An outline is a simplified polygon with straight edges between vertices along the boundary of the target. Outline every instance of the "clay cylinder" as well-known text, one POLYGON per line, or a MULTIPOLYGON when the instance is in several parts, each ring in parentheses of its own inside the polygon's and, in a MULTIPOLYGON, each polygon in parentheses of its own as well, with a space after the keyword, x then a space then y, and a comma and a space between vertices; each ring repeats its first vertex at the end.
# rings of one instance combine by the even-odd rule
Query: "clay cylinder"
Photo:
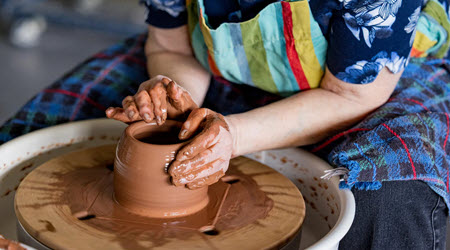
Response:
POLYGON ((185 187, 176 187, 170 181, 170 177, 166 170, 175 156, 177 151, 186 143, 178 141, 178 135, 181 126, 180 122, 167 120, 163 125, 159 126, 155 123, 136 122, 126 128, 117 146, 116 155, 114 166, 114 196, 116 201, 131 212, 144 216, 162 218, 180 217, 192 214, 204 208, 208 203, 207 187, 195 190, 191 190, 185 187))

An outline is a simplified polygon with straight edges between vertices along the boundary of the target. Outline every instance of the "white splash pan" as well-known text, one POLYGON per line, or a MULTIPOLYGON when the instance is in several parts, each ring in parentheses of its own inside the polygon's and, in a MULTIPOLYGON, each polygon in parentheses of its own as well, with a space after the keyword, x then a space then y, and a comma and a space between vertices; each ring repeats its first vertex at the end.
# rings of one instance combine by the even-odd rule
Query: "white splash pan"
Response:
MULTIPOLYGON (((255 153, 248 156, 273 168, 288 177, 300 190, 305 198, 306 206, 306 215, 302 230, 301 249, 337 249, 339 242, 348 231, 354 218, 355 208, 355 202, 352 193, 347 190, 338 190, 338 177, 328 180, 321 180, 324 171, 331 168, 327 163, 312 154, 297 148, 281 149, 255 153)), ((36 167, 52 158, 68 152, 85 148, 116 143, 125 127, 121 122, 105 119, 92 120, 69 123, 40 130, 22 136, 0 146, 0 234, 10 239, 17 240, 16 225, 16 218, 13 207, 15 190, 23 178, 36 167)))

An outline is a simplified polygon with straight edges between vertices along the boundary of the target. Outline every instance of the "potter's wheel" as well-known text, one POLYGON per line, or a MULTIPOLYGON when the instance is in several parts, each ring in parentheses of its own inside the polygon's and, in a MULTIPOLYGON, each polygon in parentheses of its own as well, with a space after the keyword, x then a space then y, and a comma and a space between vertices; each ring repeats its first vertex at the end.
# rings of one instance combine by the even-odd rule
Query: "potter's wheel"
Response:
POLYGON ((32 171, 23 181, 17 191, 15 208, 18 219, 22 226, 32 237, 51 248, 62 248, 97 249, 101 248, 114 249, 129 248, 134 249, 154 247, 169 248, 222 248, 256 249, 281 247, 298 232, 305 214, 305 205, 297 187, 285 177, 274 170, 262 164, 244 157, 240 157, 232 160, 228 176, 224 181, 211 188, 232 192, 238 187, 244 185, 246 190, 254 190, 247 193, 243 192, 233 201, 226 201, 217 207, 218 198, 210 197, 212 207, 216 204, 218 216, 200 211, 191 222, 179 218, 163 222, 133 215, 125 215, 121 207, 112 201, 110 169, 114 159, 115 145, 110 145, 75 152, 55 158, 32 171), (85 208, 88 203, 89 216, 79 219, 72 214, 85 208), (90 171, 89 178, 78 178, 69 175, 75 171, 90 171), (101 191, 96 195, 83 195, 83 191, 87 186, 101 191), (72 178, 70 184, 62 185, 61 180, 68 177, 72 178), (99 209, 97 204, 104 203, 108 209, 99 209), (268 212, 261 216, 261 211, 267 210, 269 202, 272 202, 268 212), (81 190, 82 195, 77 195, 77 191, 81 190), (155 223, 159 225, 155 230, 155 223))

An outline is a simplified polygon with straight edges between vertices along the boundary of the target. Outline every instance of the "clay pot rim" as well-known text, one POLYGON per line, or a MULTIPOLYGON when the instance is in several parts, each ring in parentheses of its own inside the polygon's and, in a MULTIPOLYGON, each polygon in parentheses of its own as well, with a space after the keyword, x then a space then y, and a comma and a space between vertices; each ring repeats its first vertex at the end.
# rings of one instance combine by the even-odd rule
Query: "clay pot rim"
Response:
POLYGON ((172 120, 166 120, 164 124, 161 125, 157 125, 156 121, 148 123, 144 121, 139 121, 131 124, 125 129, 125 133, 127 137, 135 143, 140 146, 147 147, 173 147, 176 145, 181 145, 185 144, 191 140, 189 140, 183 141, 179 143, 173 144, 154 144, 143 142, 135 138, 136 132, 139 129, 143 127, 154 127, 156 128, 160 126, 177 126, 181 128, 181 127, 183 123, 178 121, 172 120))

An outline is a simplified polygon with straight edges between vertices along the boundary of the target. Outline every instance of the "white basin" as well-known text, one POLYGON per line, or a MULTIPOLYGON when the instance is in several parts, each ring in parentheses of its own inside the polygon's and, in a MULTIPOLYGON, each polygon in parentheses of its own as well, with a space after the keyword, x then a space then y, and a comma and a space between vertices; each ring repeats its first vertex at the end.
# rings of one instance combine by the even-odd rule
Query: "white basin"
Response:
MULTIPOLYGON (((302 230, 301 249, 337 249, 338 243, 348 231, 354 218, 355 208, 354 198, 350 190, 338 190, 338 180, 337 176, 329 180, 321 180, 324 171, 331 168, 327 163, 312 154, 297 148, 274 150, 255 153, 247 156, 275 169, 289 178, 300 190, 305 198, 306 206, 306 215, 302 230)), ((0 234, 10 239, 17 240, 16 221, 13 207, 15 190, 25 175, 41 164, 59 155, 84 148, 116 143, 126 125, 116 121, 105 119, 96 119, 85 121, 75 122, 51 127, 27 134, 0 146, 0 234)))

